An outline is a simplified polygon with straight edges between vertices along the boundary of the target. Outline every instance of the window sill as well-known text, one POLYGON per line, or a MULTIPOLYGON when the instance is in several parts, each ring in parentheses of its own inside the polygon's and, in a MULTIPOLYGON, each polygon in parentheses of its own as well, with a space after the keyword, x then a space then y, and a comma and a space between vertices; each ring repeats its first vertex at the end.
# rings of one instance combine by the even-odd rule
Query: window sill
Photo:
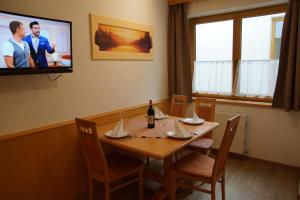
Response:
POLYGON ((207 94, 200 94, 194 93, 193 96, 194 98, 201 97, 214 98, 217 100, 217 104, 222 104, 237 105, 246 106, 257 107, 272 108, 272 99, 270 98, 261 99, 259 98, 248 98, 232 96, 213 95, 207 94))
POLYGON ((268 102, 259 102, 249 101, 235 100, 221 99, 217 99, 217 104, 221 104, 236 105, 244 106, 255 107, 272 108, 272 103, 268 102))

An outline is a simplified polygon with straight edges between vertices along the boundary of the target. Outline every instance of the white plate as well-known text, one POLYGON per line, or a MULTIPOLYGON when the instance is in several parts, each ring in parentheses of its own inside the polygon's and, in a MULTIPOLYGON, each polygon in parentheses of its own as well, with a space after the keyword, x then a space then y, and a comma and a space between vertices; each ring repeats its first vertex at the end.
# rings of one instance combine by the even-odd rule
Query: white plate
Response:
POLYGON ((108 136, 106 137, 117 139, 127 137, 129 134, 125 132, 125 134, 120 136, 113 136, 112 134, 112 130, 105 132, 105 136, 108 136))
POLYGON ((192 137, 194 135, 190 134, 185 136, 181 136, 175 135, 176 134, 172 131, 168 131, 167 134, 169 137, 177 139, 187 139, 192 137))
POLYGON ((204 120, 202 119, 200 119, 196 121, 193 120, 193 118, 185 118, 181 120, 183 122, 188 124, 197 125, 204 123, 204 120))

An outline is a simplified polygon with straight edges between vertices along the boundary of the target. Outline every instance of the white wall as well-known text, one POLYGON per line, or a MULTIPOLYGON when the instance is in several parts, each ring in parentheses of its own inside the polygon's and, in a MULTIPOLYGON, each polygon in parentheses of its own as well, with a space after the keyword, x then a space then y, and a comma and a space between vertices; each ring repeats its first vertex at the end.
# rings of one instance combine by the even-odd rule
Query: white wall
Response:
MULTIPOLYGON (((240 106, 234 105, 218 104, 215 112, 243 113, 248 115, 248 124, 249 150, 250 156, 267 160, 300 167, 300 112, 286 112, 282 110, 268 108, 254 107, 240 106)), ((243 8, 257 7, 257 2, 261 5, 272 4, 278 2, 274 0, 249 0, 245 1, 233 0, 196 0, 191 3, 189 7, 189 14, 192 16, 199 16, 203 14, 222 13, 227 10, 235 10, 243 8)))
POLYGON ((277 109, 231 105, 218 104, 215 112, 220 112, 239 113, 246 114, 248 118, 247 126, 248 136, 249 154, 250 156, 276 162, 300 167, 300 112, 287 112, 277 109))
POLYGON ((0 4, 1 10, 16 12, 37 16, 67 20, 73 21, 73 43, 74 73, 64 75, 56 81, 52 82, 44 75, 29 75, 0 77, 0 135, 72 119, 78 117, 91 115, 124 107, 145 103, 150 99, 156 100, 168 97, 167 96, 167 1, 157 0, 77 0, 73 1, 61 0, 44 1, 32 0, 27 1, 9 0, 1 0, 0 4), (104 15, 153 26, 154 30, 154 61, 135 61, 91 60, 90 28, 89 23, 89 13, 104 15))

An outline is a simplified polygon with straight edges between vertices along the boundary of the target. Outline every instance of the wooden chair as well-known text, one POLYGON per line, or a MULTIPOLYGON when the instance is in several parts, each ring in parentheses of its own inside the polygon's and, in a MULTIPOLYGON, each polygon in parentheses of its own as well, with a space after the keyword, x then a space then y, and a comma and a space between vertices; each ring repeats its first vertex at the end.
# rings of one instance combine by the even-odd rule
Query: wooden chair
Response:
POLYGON ((241 115, 236 115, 228 120, 225 132, 222 141, 220 148, 215 159, 202 154, 193 153, 188 155, 177 161, 170 166, 170 194, 171 200, 175 200, 176 187, 182 187, 208 193, 211 194, 211 199, 214 200, 216 199, 215 190, 217 181, 221 183, 222 195, 222 200, 225 200, 225 164, 228 153, 233 139, 235 135, 238 124, 241 115), (179 178, 186 180, 194 180, 209 184, 211 185, 211 191, 200 187, 193 184, 192 185, 184 184, 187 181, 181 181, 179 178))
POLYGON ((170 108, 169 115, 179 117, 184 117, 186 111, 187 103, 187 96, 183 95, 173 95, 172 98, 170 108))
MULTIPOLYGON (((201 97, 196 99, 195 104, 195 111, 198 115, 198 116, 202 118, 206 121, 214 121, 215 109, 216 99, 201 97)), ((202 152, 207 155, 209 155, 211 149, 212 149, 214 141, 213 142, 212 135, 212 131, 211 131, 201 138, 198 139, 186 146, 186 150, 187 149, 198 152, 202 152)))
POLYGON ((93 181, 98 181, 104 183, 104 188, 105 200, 110 200, 110 193, 118 189, 134 182, 139 181, 139 199, 143 199, 143 162, 139 160, 125 156, 117 154, 113 154, 106 156, 105 155, 97 136, 96 123, 89 121, 76 118, 76 122, 77 130, 80 135, 82 145, 84 154, 86 159, 88 169, 89 185, 89 199, 92 200, 93 198, 93 181))

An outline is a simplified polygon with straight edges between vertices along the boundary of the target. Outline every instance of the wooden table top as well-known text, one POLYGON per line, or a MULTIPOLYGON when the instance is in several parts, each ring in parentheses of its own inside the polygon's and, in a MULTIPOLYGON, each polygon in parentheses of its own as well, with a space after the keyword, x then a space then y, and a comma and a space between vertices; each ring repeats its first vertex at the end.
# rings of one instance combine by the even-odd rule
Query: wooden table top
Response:
MULTIPOLYGON (((189 139, 181 139, 183 140, 168 138, 150 138, 132 137, 128 137, 120 139, 112 139, 105 136, 105 132, 113 129, 116 123, 111 123, 100 126, 97 127, 98 136, 101 142, 126 150, 142 155, 152 157, 159 159, 164 159, 170 155, 178 151, 191 142, 200 137, 204 135, 215 128, 220 124, 215 122, 209 122, 205 121, 202 125, 190 125, 180 122, 185 128, 195 134, 189 139)), ((144 119, 145 126, 144 130, 147 131, 147 121, 144 114, 130 119, 130 121, 134 120, 141 121, 141 119, 144 119)), ((156 121, 156 125, 155 127, 158 131, 162 131, 162 127, 158 125, 160 123, 156 121)), ((174 121, 179 118, 169 116, 169 119, 174 119, 174 121)), ((139 131, 143 131, 141 128, 139 131)))

